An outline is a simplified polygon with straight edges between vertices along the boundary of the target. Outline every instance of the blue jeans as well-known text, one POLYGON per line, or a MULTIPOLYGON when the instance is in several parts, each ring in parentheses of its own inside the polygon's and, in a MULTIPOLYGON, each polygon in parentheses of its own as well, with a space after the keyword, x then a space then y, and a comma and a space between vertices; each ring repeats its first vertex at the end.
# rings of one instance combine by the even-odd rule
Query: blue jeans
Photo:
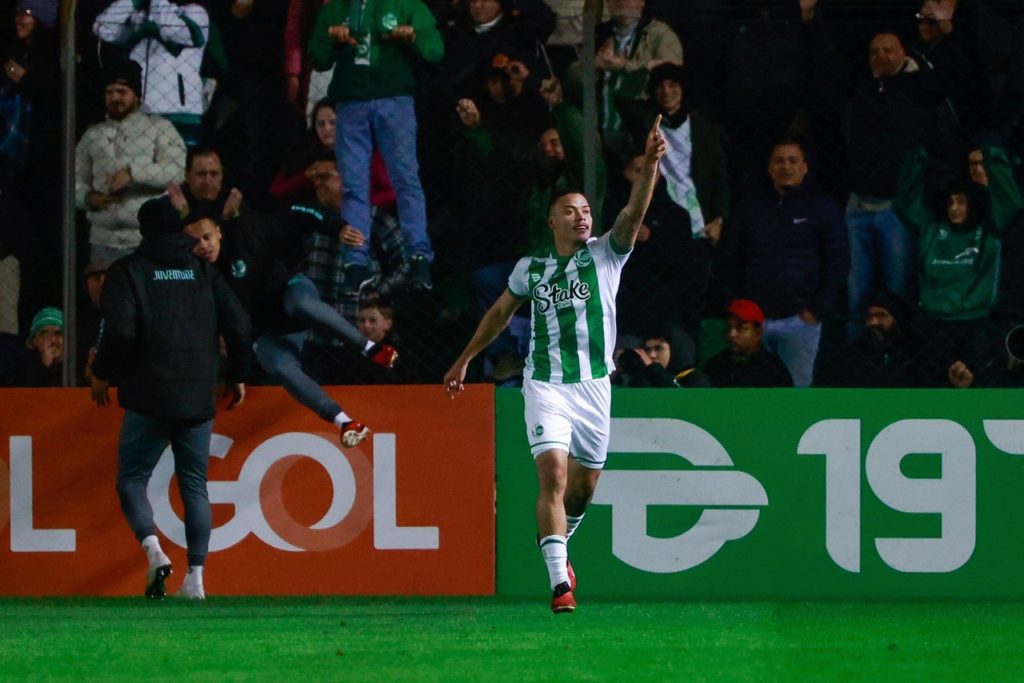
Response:
POLYGON ((180 495, 184 508, 184 519, 189 566, 204 565, 208 549, 211 530, 211 513, 207 490, 207 469, 213 420, 201 421, 151 418, 128 410, 125 414, 122 424, 119 443, 119 460, 116 484, 122 511, 138 541, 156 533, 152 507, 147 495, 147 487, 152 474, 166 446, 171 445, 180 495))
POLYGON ((868 297, 878 274, 885 287, 898 295, 908 303, 912 303, 915 251, 913 239, 896 215, 891 209, 866 210, 861 203, 861 198, 852 194, 845 211, 850 245, 851 267, 848 279, 849 322, 847 330, 848 338, 852 340, 863 330, 868 297))
POLYGON ((337 130, 335 146, 336 157, 343 184, 343 218, 367 238, 362 246, 345 248, 344 259, 346 264, 369 266, 371 224, 370 201, 370 164, 375 140, 381 152, 390 178, 396 192, 399 222, 405 241, 405 257, 421 256, 432 262, 433 254, 427 231, 425 199, 419 175, 416 147, 416 120, 412 97, 403 96, 365 101, 349 101, 336 104, 337 130))
POLYGON ((814 365, 820 341, 821 327, 820 323, 810 324, 803 321, 798 315, 781 319, 769 319, 765 322, 763 342, 766 348, 777 355, 783 362, 791 374, 795 387, 808 387, 812 384, 814 365))

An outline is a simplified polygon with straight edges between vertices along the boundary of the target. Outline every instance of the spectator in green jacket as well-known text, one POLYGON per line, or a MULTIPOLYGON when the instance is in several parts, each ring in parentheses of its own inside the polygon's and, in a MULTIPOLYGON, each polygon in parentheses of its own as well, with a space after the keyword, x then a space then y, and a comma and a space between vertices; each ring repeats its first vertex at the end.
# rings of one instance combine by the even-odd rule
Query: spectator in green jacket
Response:
POLYGON ((949 183, 942 190, 945 213, 940 215, 930 209, 926 200, 927 191, 925 179, 928 168, 928 153, 920 146, 909 154, 901 169, 894 209, 916 240, 922 330, 942 362, 949 363, 959 360, 974 368, 987 366, 992 344, 989 315, 996 302, 1001 256, 1001 236, 1024 205, 1024 199, 1013 177, 1009 158, 1005 150, 993 147, 983 148, 985 185, 977 181, 982 175, 976 171, 973 179, 967 178, 949 183))
POLYGON ((346 269, 344 292, 355 297, 362 282, 370 278, 370 166, 374 143, 379 147, 396 192, 399 220, 405 239, 409 282, 414 288, 431 289, 430 265, 434 256, 426 228, 426 211, 416 152, 416 117, 412 98, 417 85, 417 67, 423 63, 438 63, 445 50, 432 13, 420 0, 330 0, 318 14, 309 47, 313 67, 318 70, 334 69, 327 96, 336 103, 336 156, 344 188, 343 219, 366 237, 361 246, 349 248, 343 256, 346 269))

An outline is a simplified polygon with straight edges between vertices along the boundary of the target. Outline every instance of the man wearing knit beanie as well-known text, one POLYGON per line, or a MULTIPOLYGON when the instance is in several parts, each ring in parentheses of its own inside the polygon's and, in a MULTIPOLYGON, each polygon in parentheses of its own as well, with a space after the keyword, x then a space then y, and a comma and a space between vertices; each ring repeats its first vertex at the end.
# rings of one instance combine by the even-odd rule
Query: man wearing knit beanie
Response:
POLYGON ((113 85, 125 86, 132 91, 137 102, 141 97, 141 68, 135 62, 127 60, 113 62, 101 71, 102 87, 107 88, 113 85))
POLYGON ((62 310, 52 307, 47 307, 40 310, 34 317, 32 322, 28 339, 29 346, 34 341, 39 334, 52 333, 62 334, 64 325, 62 310))
POLYGON ((62 364, 64 356, 63 331, 64 323, 61 309, 46 307, 37 312, 33 319, 17 368, 4 382, 11 386, 38 387, 59 387, 62 383, 62 364))
POLYGON ((169 182, 179 180, 184 172, 186 153, 185 144, 173 125, 163 118, 145 114, 140 111, 141 69, 136 63, 125 60, 107 65, 101 75, 106 116, 105 120, 89 127, 75 149, 75 192, 77 209, 85 210, 90 226, 90 260, 103 259, 112 262, 132 252, 141 242, 137 212, 147 200, 163 193, 169 182))

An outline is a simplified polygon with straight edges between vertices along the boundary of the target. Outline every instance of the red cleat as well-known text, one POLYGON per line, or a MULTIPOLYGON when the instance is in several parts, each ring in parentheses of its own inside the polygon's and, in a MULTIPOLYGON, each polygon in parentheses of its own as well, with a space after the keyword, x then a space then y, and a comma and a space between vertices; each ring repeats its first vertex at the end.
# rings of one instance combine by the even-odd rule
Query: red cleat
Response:
POLYGON ((552 594, 551 607, 552 612, 557 614, 562 613, 570 613, 574 611, 576 607, 576 603, 572 591, 568 582, 564 582, 555 587, 552 594))
POLYGON ((341 444, 346 447, 350 448, 354 447, 363 441, 368 435, 370 430, 362 423, 355 421, 348 421, 343 424, 341 428, 340 437, 341 444))
POLYGON ((386 368, 392 368, 398 359, 399 355, 397 349, 391 345, 377 343, 370 351, 368 356, 372 362, 386 368))
POLYGON ((567 557, 566 567, 569 580, 570 590, 573 592, 575 592, 577 585, 576 576, 571 563, 567 557))

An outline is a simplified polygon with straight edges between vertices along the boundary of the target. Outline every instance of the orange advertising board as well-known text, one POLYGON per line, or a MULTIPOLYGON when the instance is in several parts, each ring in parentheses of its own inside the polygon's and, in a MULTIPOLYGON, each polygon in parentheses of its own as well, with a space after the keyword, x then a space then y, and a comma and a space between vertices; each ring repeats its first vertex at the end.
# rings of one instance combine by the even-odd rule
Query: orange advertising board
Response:
MULTIPOLYGON (((213 525, 205 582, 210 595, 340 594, 357 595, 489 595, 494 593, 494 389, 469 385, 462 400, 449 402, 440 386, 404 387, 331 387, 328 392, 374 432, 358 448, 341 449, 337 430, 294 402, 282 389, 253 386, 239 408, 217 414, 208 473, 213 525)), ((118 433, 123 413, 118 407, 96 408, 85 389, 0 389, 0 595, 142 595, 146 559, 121 513, 115 488, 118 433)), ((167 588, 175 591, 186 567, 184 530, 169 448, 150 481, 149 494, 162 544, 176 567, 167 588)))

